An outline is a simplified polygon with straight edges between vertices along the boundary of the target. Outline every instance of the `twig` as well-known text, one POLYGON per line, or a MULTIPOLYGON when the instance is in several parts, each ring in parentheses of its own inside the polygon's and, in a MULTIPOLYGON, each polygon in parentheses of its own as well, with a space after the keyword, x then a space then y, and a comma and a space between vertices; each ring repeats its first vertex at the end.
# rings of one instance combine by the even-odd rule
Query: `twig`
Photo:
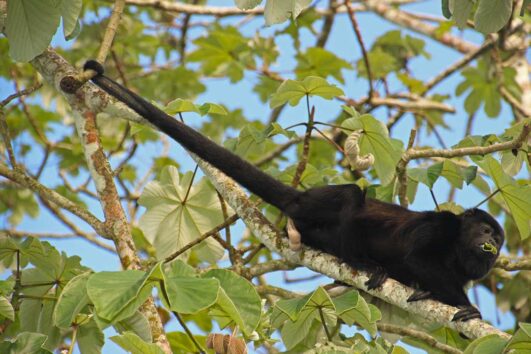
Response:
POLYGON ((13 100, 20 97, 29 95, 42 87, 42 83, 38 83, 32 87, 18 91, 15 93, 10 95, 6 98, 0 102, 0 108, 3 108, 13 100))
POLYGON ((310 95, 306 95, 307 112, 308 116, 308 122, 306 126, 306 130, 303 143, 303 149, 301 158, 298 164, 291 184, 293 187, 297 187, 301 181, 302 175, 306 167, 308 161, 310 145, 310 141, 311 135, 313 129, 313 125, 315 110, 315 106, 310 109, 309 96, 310 95))
POLYGON ((468 64, 487 51, 493 48, 495 43, 492 39, 487 39, 480 47, 473 51, 467 54, 438 74, 433 78, 426 83, 424 90, 421 95, 423 95, 455 72, 466 66, 468 64))
POLYGON ((505 150, 512 150, 520 147, 528 136, 531 129, 531 123, 528 122, 524 125, 520 134, 512 140, 506 142, 493 144, 485 147, 481 146, 469 147, 450 149, 434 149, 418 150, 410 149, 404 153, 403 158, 404 160, 408 161, 421 158, 442 157, 448 158, 472 155, 483 155, 505 150))
MULTIPOLYGON (((397 165, 397 176, 399 185, 398 190, 398 195, 401 206, 408 207, 409 201, 407 195, 407 176, 406 169, 408 161, 404 157, 400 160, 397 165)), ((407 151, 412 148, 415 140, 417 131, 415 129, 411 129, 406 152, 407 151)))
POLYGON ((208 238, 220 232, 219 231, 238 220, 238 216, 239 215, 235 214, 230 217, 225 220, 225 221, 214 228, 193 241, 189 243, 180 249, 164 259, 164 263, 170 262, 185 252, 203 241, 208 238))
POLYGON ((494 266, 508 271, 527 270, 531 270, 531 257, 512 258, 508 257, 499 257, 494 266))
POLYGON ((180 316, 176 311, 172 311, 177 320, 188 336, 200 353, 206 353, 206 350, 199 344, 191 331, 187 326, 180 316))
POLYGON ((397 334, 403 336, 408 336, 426 343, 430 346, 446 353, 453 354, 461 354, 462 351, 443 343, 441 343, 432 336, 424 332, 405 327, 389 324, 378 322, 377 327, 379 331, 388 333, 397 334))
POLYGON ((67 210, 80 218, 86 222, 100 235, 106 238, 110 238, 110 233, 107 228, 103 223, 87 210, 72 202, 63 196, 39 183, 38 181, 18 170, 11 170, 4 164, 0 163, 0 174, 10 180, 37 193, 42 198, 50 201, 62 208, 67 210))
POLYGON ((298 264, 293 264, 284 260, 272 260, 267 262, 261 263, 254 265, 248 269, 248 273, 251 278, 263 275, 272 272, 282 270, 292 270, 298 267, 298 264))
POLYGON ((350 0, 345 0, 344 3, 346 7, 350 20, 358 42, 362 52, 363 58, 367 73, 369 84, 368 102, 370 103, 374 95, 373 78, 370 64, 368 56, 360 30, 350 0))
POLYGON ((323 48, 328 40, 335 18, 336 18, 337 0, 330 0, 328 8, 329 12, 328 14, 324 15, 324 19, 319 36, 318 37, 315 46, 323 48))
POLYGON ((22 231, 12 230, 0 230, 0 235, 5 234, 11 237, 18 238, 32 237, 36 238, 55 239, 67 239, 80 237, 97 246, 101 248, 114 253, 116 249, 112 246, 99 240, 95 234, 87 233, 79 233, 78 230, 71 233, 65 233, 61 234, 57 233, 42 233, 22 231))

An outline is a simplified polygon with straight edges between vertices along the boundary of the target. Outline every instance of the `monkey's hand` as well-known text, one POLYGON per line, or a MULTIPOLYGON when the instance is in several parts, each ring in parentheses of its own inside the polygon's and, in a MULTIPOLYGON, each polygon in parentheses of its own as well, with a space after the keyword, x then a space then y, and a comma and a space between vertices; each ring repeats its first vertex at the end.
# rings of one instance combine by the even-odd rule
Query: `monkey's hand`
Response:
POLYGON ((467 321, 473 319, 482 319, 482 317, 478 309, 472 305, 468 305, 468 306, 459 307, 462 308, 453 316, 452 321, 467 321))
POLYGON ((414 293, 407 299, 407 302, 412 302, 421 300, 430 299, 432 296, 431 292, 420 289, 415 289, 414 293))
POLYGON ((379 266, 374 268, 374 270, 371 270, 371 274, 368 281, 365 282, 366 287, 367 285, 368 290, 372 290, 378 288, 387 280, 388 276, 386 270, 382 267, 379 266))

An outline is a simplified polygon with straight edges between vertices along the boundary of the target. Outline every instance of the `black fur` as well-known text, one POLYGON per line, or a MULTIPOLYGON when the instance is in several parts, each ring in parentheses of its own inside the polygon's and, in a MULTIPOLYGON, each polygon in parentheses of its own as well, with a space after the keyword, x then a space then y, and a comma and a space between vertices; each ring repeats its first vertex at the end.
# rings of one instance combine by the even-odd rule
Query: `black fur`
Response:
POLYGON ((124 103, 183 146, 225 173, 267 202, 277 207, 292 219, 305 244, 336 256, 355 268, 365 270, 372 273, 367 285, 370 290, 380 286, 388 276, 419 290, 410 297, 410 301, 432 298, 463 309, 455 315, 454 320, 465 320, 482 317, 470 303, 463 289, 467 282, 481 278, 491 269, 497 256, 481 249, 485 241, 495 246, 499 252, 504 240, 503 230, 493 217, 480 209, 471 209, 459 215, 448 212, 416 212, 396 205, 366 198, 364 193, 357 185, 339 185, 313 188, 303 192, 283 184, 214 142, 168 115, 137 95, 103 75, 103 67, 95 61, 87 61, 84 69, 93 69, 99 74, 91 80, 102 89, 124 103))

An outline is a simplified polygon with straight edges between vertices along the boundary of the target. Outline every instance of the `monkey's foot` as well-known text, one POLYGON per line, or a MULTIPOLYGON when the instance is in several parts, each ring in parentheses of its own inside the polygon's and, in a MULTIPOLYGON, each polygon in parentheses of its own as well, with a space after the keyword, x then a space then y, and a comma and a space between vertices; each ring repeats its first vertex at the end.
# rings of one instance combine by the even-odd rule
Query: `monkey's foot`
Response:
POLYGON ((407 299, 407 302, 411 302, 428 299, 431 298, 431 292, 420 289, 416 289, 412 295, 407 299))
POLYGON ((388 277, 388 275, 384 268, 378 267, 376 269, 372 271, 368 281, 365 282, 366 287, 367 285, 368 290, 373 290, 380 287, 385 281, 388 277))
POLYGON ((478 309, 471 305, 464 307, 460 310, 453 316, 452 321, 467 321, 473 319, 482 319, 482 317, 478 309))
POLYGON ((301 241, 301 235, 294 225, 294 223, 291 218, 288 218, 286 229, 288 237, 289 246, 292 251, 298 251, 302 248, 301 241))

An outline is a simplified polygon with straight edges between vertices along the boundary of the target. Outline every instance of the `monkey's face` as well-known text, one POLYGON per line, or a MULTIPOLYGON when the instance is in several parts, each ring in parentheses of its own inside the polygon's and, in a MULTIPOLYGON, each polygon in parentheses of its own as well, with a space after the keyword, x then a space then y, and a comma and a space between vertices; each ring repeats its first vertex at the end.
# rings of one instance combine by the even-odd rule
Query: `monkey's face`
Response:
POLYGON ((504 234, 503 230, 496 220, 489 214, 479 209, 469 209, 460 215, 461 221, 461 227, 459 241, 457 245, 457 253, 461 263, 467 275, 474 279, 478 279, 486 275, 493 265, 499 254, 504 241, 504 234))

